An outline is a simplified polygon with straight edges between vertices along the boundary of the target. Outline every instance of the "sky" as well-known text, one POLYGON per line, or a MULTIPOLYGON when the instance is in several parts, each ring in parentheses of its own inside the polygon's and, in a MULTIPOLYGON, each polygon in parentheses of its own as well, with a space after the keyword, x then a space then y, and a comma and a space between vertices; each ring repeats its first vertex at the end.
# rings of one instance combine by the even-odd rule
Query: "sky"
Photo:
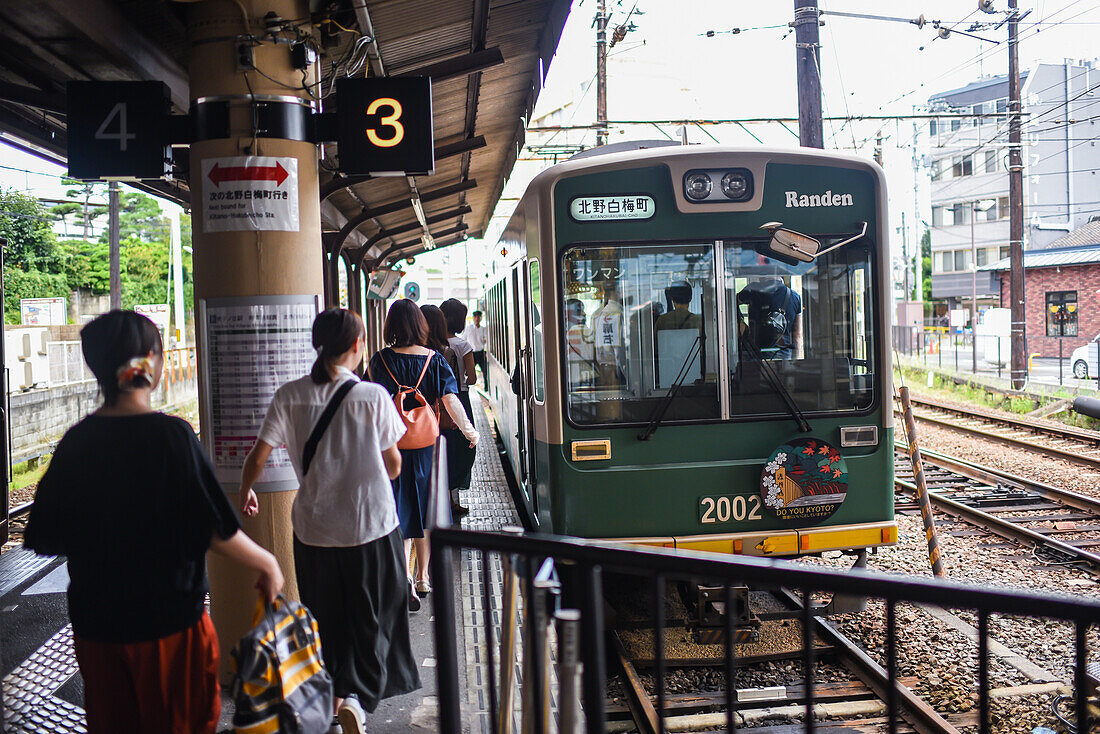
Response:
MULTIPOLYGON (((719 119, 797 115, 793 33, 788 33, 794 2, 786 0, 607 0, 612 28, 629 17, 638 27, 610 52, 608 67, 608 107, 611 120, 719 119)), ((977 0, 818 0, 826 24, 820 29, 823 105, 826 116, 902 114, 917 112, 931 94, 963 86, 983 76, 1007 72, 1006 28, 974 31, 978 35, 1001 43, 984 42, 955 33, 946 39, 937 38, 932 20, 964 32, 973 22, 998 22, 1003 16, 979 12, 977 0), (830 16, 830 11, 914 18, 923 15, 929 23, 922 30, 909 23, 830 16)), ((922 154, 926 137, 915 137, 912 120, 893 122, 825 123, 825 147, 870 157, 877 132, 883 135, 892 224, 898 227, 905 210, 910 239, 918 234, 913 210, 928 220, 928 173, 922 169, 914 179, 913 153, 922 154)), ((536 120, 560 109, 560 124, 588 124, 594 119, 595 29, 596 0, 575 0, 536 108, 536 120)), ((1089 0, 1019 0, 1021 12, 1030 12, 1020 25, 1020 69, 1042 62, 1061 63, 1064 58, 1093 59, 1100 25, 1100 2, 1089 0)), ((61 168, 6 146, 0 146, 0 186, 29 191, 39 197, 62 198, 65 188, 60 182, 61 168)), ((484 241, 470 241, 471 258, 482 276, 500 256, 494 240, 529 180, 553 161, 525 153, 512 175, 484 241)), ((783 147, 797 147, 797 137, 777 124, 747 126, 765 144, 783 147)), ((726 126, 706 129, 725 145, 760 145, 743 129, 726 126)), ((675 125, 636 127, 611 139, 675 137, 675 125)), ((594 136, 530 134, 529 142, 594 144, 594 136)), ((689 129, 690 142, 712 142, 701 129, 689 129)), ((1005 11, 1008 0, 993 0, 994 10, 1005 11)))
MULTIPOLYGON (((631 20, 638 27, 610 52, 608 64, 608 116, 610 120, 705 119, 797 117, 794 35, 786 25, 794 17, 792 0, 639 0, 631 20)), ((907 115, 921 111, 930 95, 961 87, 982 77, 1007 73, 1007 28, 975 30, 975 34, 999 43, 981 41, 955 33, 939 39, 931 21, 965 32, 973 22, 999 22, 1004 16, 980 12, 977 0, 878 0, 818 0, 826 24, 820 28, 823 107, 826 116, 867 115, 907 115), (923 29, 909 23, 830 16, 828 11, 927 19, 923 29)), ((899 229, 903 210, 911 241, 923 229, 914 219, 929 220, 929 175, 922 167, 914 177, 914 155, 926 153, 927 135, 915 136, 913 120, 824 124, 825 148, 871 157, 877 132, 882 134, 892 224, 899 229)), ((535 120, 560 109, 557 124, 588 124, 594 119, 595 29, 596 0, 580 0, 574 4, 536 109, 535 120)), ((1084 0, 1019 0, 1020 12, 1030 12, 1020 24, 1020 69, 1027 69, 1037 63, 1096 58, 1096 34, 1100 29, 1100 3, 1084 0)), ((549 163, 545 160, 526 160, 517 164, 486 239, 470 250, 496 254, 494 239, 530 178, 549 163)), ((797 137, 777 124, 746 126, 768 146, 797 147, 797 137)), ((760 145, 749 133, 732 125, 706 129, 725 145, 760 145)), ((624 134, 612 134, 611 141, 675 136, 676 125, 635 127, 624 134)), ((612 27, 623 21, 634 6, 634 0, 608 0, 612 27)), ((582 141, 574 134, 530 134, 528 142, 595 142, 592 132, 582 141)), ((691 143, 715 142, 694 127, 688 132, 691 143)), ((1005 11, 1008 0, 994 0, 993 10, 1005 11)), ((900 251, 900 231, 894 248, 900 251)), ((787 123, 796 134, 798 124, 787 123)))

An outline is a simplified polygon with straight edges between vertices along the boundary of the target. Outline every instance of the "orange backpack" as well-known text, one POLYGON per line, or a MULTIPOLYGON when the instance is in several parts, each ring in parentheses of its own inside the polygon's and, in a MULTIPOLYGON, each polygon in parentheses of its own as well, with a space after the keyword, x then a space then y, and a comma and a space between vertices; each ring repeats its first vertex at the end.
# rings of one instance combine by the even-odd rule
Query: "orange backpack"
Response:
POLYGON ((406 432, 397 443, 398 448, 403 450, 424 448, 433 445, 439 434, 439 423, 436 413, 418 388, 424 377, 433 355, 429 354, 425 359, 425 363, 415 386, 411 387, 403 386, 390 369, 384 357, 380 355, 381 361, 394 382, 399 388, 393 399, 399 415, 406 428, 406 432), (420 404, 410 410, 405 408, 405 398, 411 395, 420 404))

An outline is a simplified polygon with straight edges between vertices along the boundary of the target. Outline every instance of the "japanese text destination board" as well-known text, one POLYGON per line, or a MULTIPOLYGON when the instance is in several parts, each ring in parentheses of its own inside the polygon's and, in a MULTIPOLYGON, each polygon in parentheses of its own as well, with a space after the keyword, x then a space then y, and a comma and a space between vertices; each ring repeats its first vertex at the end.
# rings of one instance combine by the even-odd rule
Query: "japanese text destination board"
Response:
POLYGON ((244 156, 206 159, 202 161, 202 222, 204 232, 239 231, 276 231, 299 232, 298 170, 296 157, 244 156))

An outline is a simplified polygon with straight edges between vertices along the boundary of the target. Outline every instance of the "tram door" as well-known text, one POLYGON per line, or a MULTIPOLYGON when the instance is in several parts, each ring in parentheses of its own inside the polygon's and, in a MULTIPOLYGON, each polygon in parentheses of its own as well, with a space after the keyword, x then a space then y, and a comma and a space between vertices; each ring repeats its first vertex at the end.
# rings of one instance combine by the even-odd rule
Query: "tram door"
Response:
POLYGON ((530 302, 530 289, 526 262, 521 262, 512 272, 512 301, 516 340, 516 362, 520 375, 520 391, 517 397, 517 443, 519 451, 518 462, 520 475, 519 483, 529 504, 534 496, 534 476, 533 467, 535 458, 531 400, 533 384, 530 315, 528 308, 530 302))

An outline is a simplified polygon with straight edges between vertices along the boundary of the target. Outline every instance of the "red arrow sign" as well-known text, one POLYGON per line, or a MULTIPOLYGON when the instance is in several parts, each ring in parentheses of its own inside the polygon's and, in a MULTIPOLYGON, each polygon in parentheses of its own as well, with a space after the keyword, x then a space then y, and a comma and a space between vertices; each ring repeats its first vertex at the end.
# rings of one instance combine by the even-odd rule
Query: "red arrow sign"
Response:
POLYGON ((208 175, 216 187, 222 182, 233 181, 275 181, 277 186, 282 184, 290 174, 277 162, 273 167, 256 166, 222 167, 217 163, 213 166, 208 175))

